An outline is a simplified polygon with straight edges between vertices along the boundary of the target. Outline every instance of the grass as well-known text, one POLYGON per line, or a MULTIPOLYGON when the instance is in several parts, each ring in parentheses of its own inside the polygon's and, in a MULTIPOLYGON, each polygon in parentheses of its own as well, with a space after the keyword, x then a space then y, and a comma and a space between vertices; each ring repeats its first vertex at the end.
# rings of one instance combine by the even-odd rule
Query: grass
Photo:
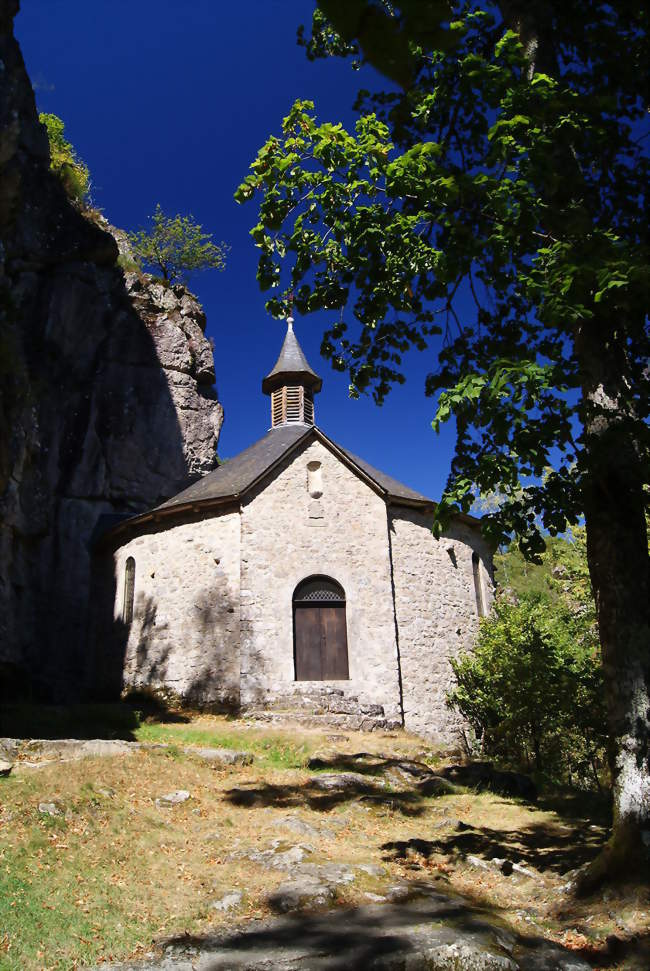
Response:
POLYGON ((306 737, 297 739, 288 737, 286 733, 276 733, 262 730, 248 730, 244 735, 241 728, 234 727, 230 729, 221 727, 222 721, 209 716, 198 716, 191 724, 163 724, 152 722, 145 722, 139 725, 135 732, 135 736, 139 741, 170 743, 179 746, 211 747, 238 750, 244 749, 253 753, 262 765, 277 769, 301 768, 305 766, 314 747, 306 737))
POLYGON ((19 738, 103 738, 158 742, 178 746, 214 747, 233 749, 245 748, 255 754, 265 766, 281 768, 298 768, 305 765, 312 751, 307 736, 297 738, 260 728, 242 731, 241 724, 231 723, 224 717, 196 714, 190 715, 153 709, 144 698, 140 704, 106 704, 63 706, 5 705, 0 711, 0 735, 19 738))
MULTIPOLYGON (((542 933, 582 950, 604 948, 607 933, 648 933, 648 890, 579 905, 560 915, 557 908, 567 870, 596 849, 605 831, 576 810, 564 815, 561 804, 532 806, 486 793, 461 792, 404 803, 396 786, 384 788, 380 767, 367 774, 367 785, 381 790, 388 799, 368 800, 354 792, 330 802, 314 786, 316 773, 305 768, 311 754, 333 748, 324 735, 313 731, 256 728, 221 717, 201 715, 184 722, 137 720, 131 735, 144 741, 169 743, 169 749, 142 749, 128 756, 98 758, 19 769, 0 781, 0 970, 5 971, 59 971, 141 956, 157 941, 182 934, 203 934, 248 918, 269 915, 266 898, 289 874, 264 868, 245 856, 249 851, 267 848, 276 839, 313 846, 309 861, 381 864, 385 875, 365 874, 340 890, 340 902, 357 903, 402 879, 437 879, 443 889, 463 892, 525 934, 542 933), (255 752, 253 766, 213 766, 183 752, 189 746, 237 748, 255 752), (507 856, 536 871, 535 879, 505 877, 495 868, 480 869, 468 861, 473 856, 484 860, 507 856), (228 915, 213 909, 212 903, 235 888, 244 892, 241 905, 228 915), (191 799, 170 809, 156 807, 156 797, 178 789, 189 790, 191 799), (317 835, 301 836, 285 827, 286 816, 295 816, 317 828, 317 835), (39 802, 56 802, 62 814, 51 818, 38 811, 39 802), (237 793, 258 792, 260 799, 237 800, 237 793)), ((395 752, 413 758, 422 753, 422 741, 399 732, 394 736, 347 734, 348 741, 336 741, 336 748, 349 762, 354 752, 395 752)), ((60 712, 57 724, 71 725, 60 712)))

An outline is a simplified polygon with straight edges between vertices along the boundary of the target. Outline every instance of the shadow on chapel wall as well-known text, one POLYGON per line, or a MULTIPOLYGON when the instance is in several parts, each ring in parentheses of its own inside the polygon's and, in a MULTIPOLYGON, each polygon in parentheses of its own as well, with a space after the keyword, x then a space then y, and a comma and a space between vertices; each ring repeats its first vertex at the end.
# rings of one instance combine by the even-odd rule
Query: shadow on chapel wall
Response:
MULTIPOLYGON (((187 595, 187 616, 171 625, 166 618, 166 608, 175 609, 164 603, 165 591, 169 591, 169 579, 161 588, 160 593, 138 590, 137 552, 135 559, 135 594, 132 620, 128 624, 121 618, 123 591, 117 590, 114 563, 114 552, 119 543, 114 537, 112 544, 99 549, 95 552, 93 578, 93 611, 90 639, 93 651, 91 689, 96 699, 106 702, 124 697, 131 699, 136 694, 158 699, 168 712, 187 707, 232 713, 239 710, 239 606, 226 576, 216 570, 210 583, 187 595)), ((150 523, 139 529, 139 535, 163 534, 170 523, 150 523)), ((193 514, 198 525, 201 514, 193 514)))

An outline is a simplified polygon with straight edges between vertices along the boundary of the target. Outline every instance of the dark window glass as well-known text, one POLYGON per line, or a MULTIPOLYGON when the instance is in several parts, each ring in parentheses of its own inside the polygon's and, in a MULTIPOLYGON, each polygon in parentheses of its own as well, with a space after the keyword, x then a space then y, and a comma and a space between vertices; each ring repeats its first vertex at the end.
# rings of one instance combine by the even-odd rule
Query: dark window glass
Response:
POLYGON ((135 558, 129 557, 126 562, 125 568, 123 605, 122 618, 125 624, 130 625, 133 618, 135 580, 135 558))
POLYGON ((479 617, 485 616, 485 607, 483 595, 482 583, 480 569, 480 560, 478 555, 475 551, 472 555, 473 576, 477 613, 479 617))

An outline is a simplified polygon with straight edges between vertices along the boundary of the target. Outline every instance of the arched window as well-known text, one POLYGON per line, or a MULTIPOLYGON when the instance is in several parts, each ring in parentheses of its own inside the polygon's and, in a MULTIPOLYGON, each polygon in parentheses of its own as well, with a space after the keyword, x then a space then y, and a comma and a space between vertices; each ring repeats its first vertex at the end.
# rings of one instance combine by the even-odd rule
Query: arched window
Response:
POLYGON ((472 555, 472 561, 474 588, 475 593, 477 613, 479 617, 485 616, 485 605, 484 601, 480 567, 480 558, 475 551, 472 555))
POLYGON ((134 595, 135 583, 135 560, 131 555, 126 561, 125 568, 122 619, 125 625, 130 625, 133 618, 134 595))
POLYGON ((297 681, 336 680, 345 680, 349 679, 346 621, 346 605, 344 589, 335 581, 325 576, 313 576, 300 583, 293 594, 295 676, 297 681))

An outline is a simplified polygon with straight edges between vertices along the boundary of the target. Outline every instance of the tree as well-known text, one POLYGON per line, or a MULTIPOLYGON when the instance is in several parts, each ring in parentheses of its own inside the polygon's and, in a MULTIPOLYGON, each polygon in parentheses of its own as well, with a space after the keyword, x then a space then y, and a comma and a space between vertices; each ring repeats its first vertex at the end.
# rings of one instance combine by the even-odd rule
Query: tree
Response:
POLYGON ((320 0, 306 48, 309 56, 343 55, 367 61, 390 79, 385 91, 359 92, 355 130, 317 120, 312 103, 296 102, 283 124, 282 133, 265 142, 236 196, 241 201, 261 195, 260 217, 251 234, 261 250, 257 277, 263 289, 285 287, 267 303, 276 316, 284 312, 290 291, 299 313, 325 308, 338 313, 321 346, 336 368, 350 372, 352 394, 368 390, 381 403, 393 382, 404 380, 401 357, 409 347, 437 346, 437 365, 426 386, 436 401, 434 427, 455 418, 458 448, 437 517, 438 529, 457 508, 468 509, 474 489, 502 494, 501 508, 485 517, 485 529, 497 543, 514 531, 525 554, 535 557, 544 547, 543 531, 556 534, 585 516, 589 570, 598 617, 608 715, 614 806, 613 836, 585 882, 648 864, 650 821, 650 572, 644 513, 650 456, 650 396, 648 290, 648 10, 633 2, 521 0, 320 0))
POLYGON ((165 282, 183 279, 187 273, 208 269, 224 270, 228 247, 226 243, 215 244, 210 234, 206 234, 192 216, 166 216, 158 203, 151 219, 152 226, 150 231, 142 230, 128 234, 134 257, 137 262, 160 271, 165 282))
POLYGON ((84 162, 80 159, 71 143, 64 138, 64 122, 57 116, 51 113, 39 113, 39 121, 46 126, 50 149, 50 167, 60 179, 68 196, 80 204, 85 202, 89 194, 90 188, 90 176, 88 168, 84 162))

